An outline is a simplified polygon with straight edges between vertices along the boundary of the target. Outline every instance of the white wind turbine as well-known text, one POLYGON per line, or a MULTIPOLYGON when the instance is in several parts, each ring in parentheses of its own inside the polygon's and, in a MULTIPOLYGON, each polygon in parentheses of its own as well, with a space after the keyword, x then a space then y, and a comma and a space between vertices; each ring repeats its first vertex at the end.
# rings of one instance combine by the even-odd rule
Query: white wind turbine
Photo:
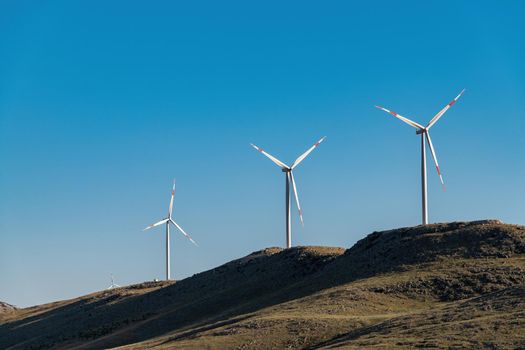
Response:
POLYGON ((162 224, 166 224, 166 280, 170 280, 170 224, 172 224, 185 236, 194 244, 197 246, 197 244, 172 218, 173 201, 175 192, 175 178, 173 184, 170 203, 169 205, 169 209, 167 218, 163 219, 158 222, 151 225, 145 228, 144 231, 154 227, 162 224))
POLYGON ((439 166, 434 148, 430 137, 429 130, 443 115, 462 95, 466 91, 463 89, 458 95, 432 118, 426 127, 423 126, 388 109, 378 106, 374 106, 388 113, 389 113, 411 126, 417 129, 416 134, 421 135, 421 170, 422 192, 422 224, 424 225, 428 224, 427 193, 426 155, 426 143, 427 141, 438 173, 444 190, 445 190, 443 179, 439 166))
POLYGON ((121 286, 117 284, 114 281, 114 276, 115 275, 111 274, 111 285, 106 289, 109 290, 116 288, 118 288, 121 286))
POLYGON ((290 214, 291 205, 290 194, 290 183, 291 183, 295 197, 301 223, 304 227, 302 212, 300 205, 295 181, 292 170, 308 156, 326 137, 325 135, 310 148, 293 162, 291 166, 289 166, 279 160, 266 152, 262 149, 253 144, 250 145, 267 157, 278 166, 280 167, 285 174, 286 182, 285 201, 286 205, 286 247, 289 248, 291 247, 291 225, 290 214))

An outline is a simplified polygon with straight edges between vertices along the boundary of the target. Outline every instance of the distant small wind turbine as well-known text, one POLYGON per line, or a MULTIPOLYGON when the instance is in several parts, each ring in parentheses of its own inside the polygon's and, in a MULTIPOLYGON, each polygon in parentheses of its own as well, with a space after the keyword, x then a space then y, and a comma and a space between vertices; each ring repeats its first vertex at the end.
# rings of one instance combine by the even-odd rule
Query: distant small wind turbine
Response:
POLYGON ((285 174, 286 180, 285 202, 286 204, 286 247, 289 248, 291 247, 291 235, 292 231, 291 227, 290 212, 291 203, 290 194, 290 182, 292 186, 298 210, 301 223, 304 227, 302 212, 299 201, 298 194, 295 181, 292 170, 308 156, 326 137, 325 135, 310 148, 293 162, 291 166, 289 166, 279 160, 266 152, 262 149, 253 144, 250 145, 267 157, 273 162, 280 167, 285 174))
POLYGON ((146 227, 143 231, 147 230, 154 227, 166 223, 166 280, 170 280, 170 223, 172 224, 185 236, 194 244, 197 246, 197 244, 172 218, 173 201, 175 192, 175 178, 173 184, 170 203, 169 205, 169 209, 167 218, 163 219, 158 222, 146 227))
POLYGON ((115 284, 114 280, 114 276, 115 275, 111 274, 111 285, 106 289, 109 290, 116 288, 119 288, 120 286, 121 285, 115 284))
POLYGON ((444 190, 445 188, 443 178, 440 169, 435 151, 430 137, 429 130, 443 115, 464 93, 466 89, 463 89, 458 96, 457 96, 432 118, 426 127, 419 124, 392 111, 377 105, 375 107, 380 109, 396 117, 411 126, 417 129, 416 134, 421 135, 421 170, 422 192, 422 224, 424 225, 428 224, 427 193, 427 183, 426 160, 426 141, 427 141, 441 182, 444 190))

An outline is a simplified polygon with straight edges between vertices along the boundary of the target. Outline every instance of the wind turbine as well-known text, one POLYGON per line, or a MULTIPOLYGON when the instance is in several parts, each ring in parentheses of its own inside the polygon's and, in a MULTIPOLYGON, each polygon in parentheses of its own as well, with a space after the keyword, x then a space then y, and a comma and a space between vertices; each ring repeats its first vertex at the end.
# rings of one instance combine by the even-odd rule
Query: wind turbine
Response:
POLYGON ((144 231, 162 224, 166 224, 166 280, 170 280, 170 224, 172 224, 185 236, 194 244, 197 246, 197 244, 172 218, 173 201, 175 192, 175 180, 174 178, 173 185, 167 218, 165 218, 147 227, 142 231, 144 231))
POLYGON ((303 218, 298 196, 295 180, 293 174, 293 169, 303 161, 326 137, 325 135, 304 153, 301 155, 289 166, 279 160, 266 152, 262 149, 253 144, 250 145, 267 157, 278 166, 280 167, 285 174, 286 184, 285 198, 286 208, 286 247, 291 248, 291 229, 290 210, 291 206, 290 191, 290 183, 293 189, 301 223, 304 226, 303 218))
POLYGON ((427 193, 427 183, 426 160, 426 141, 428 143, 437 171, 444 190, 445 188, 443 178, 439 166, 436 154, 430 137, 429 130, 458 99, 462 96, 466 89, 463 89, 457 96, 432 118, 426 127, 400 115, 395 112, 376 105, 375 107, 380 109, 396 117, 416 129, 416 134, 421 135, 421 172, 422 194, 422 224, 424 225, 428 224, 427 193))
POLYGON ((114 282, 114 277, 112 273, 111 276, 111 285, 106 289, 109 290, 116 288, 119 288, 120 286, 114 282))

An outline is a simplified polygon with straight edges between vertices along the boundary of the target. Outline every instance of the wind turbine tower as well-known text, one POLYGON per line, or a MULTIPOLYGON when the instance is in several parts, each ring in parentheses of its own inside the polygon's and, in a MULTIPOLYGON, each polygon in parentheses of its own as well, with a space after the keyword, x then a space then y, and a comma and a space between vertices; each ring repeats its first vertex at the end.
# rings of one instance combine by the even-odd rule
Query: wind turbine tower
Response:
POLYGON ((197 246, 197 243, 176 223, 172 217, 174 195, 175 193, 175 180, 174 178, 168 213, 167 217, 145 228, 144 231, 150 229, 159 225, 166 224, 166 280, 170 280, 171 273, 170 264, 170 224, 174 225, 178 230, 194 244, 197 246))
POLYGON ((114 281, 114 276, 115 275, 111 274, 111 285, 106 289, 109 290, 116 288, 118 288, 121 286, 117 284, 114 281))
POLYGON ((292 243, 291 210, 291 189, 292 187, 301 223, 304 226, 302 211, 300 206, 296 184, 293 173, 294 168, 301 163, 326 137, 323 137, 318 141, 304 153, 301 155, 289 166, 279 160, 266 152, 252 143, 251 146, 271 160, 274 163, 281 168, 282 172, 285 173, 285 206, 286 228, 286 247, 290 248, 292 243))
POLYGON ((416 134, 421 135, 421 175, 422 197, 422 224, 424 225, 428 224, 427 188, 426 150, 426 144, 427 142, 433 159, 444 190, 445 191, 444 182, 430 135, 429 130, 458 99, 462 96, 466 89, 463 89, 458 96, 457 96, 432 118, 426 127, 398 114, 395 112, 379 106, 374 106, 392 115, 413 127, 416 128, 416 134))

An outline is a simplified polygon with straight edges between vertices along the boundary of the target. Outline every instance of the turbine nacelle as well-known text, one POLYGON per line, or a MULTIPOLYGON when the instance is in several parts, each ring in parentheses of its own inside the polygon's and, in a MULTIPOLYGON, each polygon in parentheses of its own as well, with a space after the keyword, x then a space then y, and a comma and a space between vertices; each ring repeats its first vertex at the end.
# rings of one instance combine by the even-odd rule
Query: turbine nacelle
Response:
POLYGON ((420 129, 422 128, 416 130, 416 134, 418 135, 428 132, 428 129, 426 128, 420 129))

